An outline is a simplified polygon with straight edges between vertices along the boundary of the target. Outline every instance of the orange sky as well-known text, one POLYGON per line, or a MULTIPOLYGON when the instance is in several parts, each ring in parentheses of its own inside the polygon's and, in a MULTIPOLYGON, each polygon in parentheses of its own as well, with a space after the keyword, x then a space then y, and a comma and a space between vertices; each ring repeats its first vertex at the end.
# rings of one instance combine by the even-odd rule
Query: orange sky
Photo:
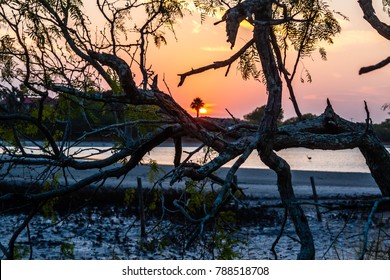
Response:
MULTIPOLYGON (((375 32, 362 17, 362 13, 356 0, 334 0, 328 2, 332 8, 341 12, 350 18, 349 22, 342 21, 343 32, 334 40, 334 45, 325 46, 328 53, 328 61, 322 61, 318 53, 314 53, 313 58, 304 60, 305 65, 310 71, 314 81, 310 84, 302 84, 297 80, 295 84, 295 89, 302 112, 319 114, 324 110, 326 103, 326 98, 329 97, 337 113, 347 119, 352 119, 356 121, 364 121, 365 116, 363 102, 367 101, 371 112, 371 116, 374 122, 380 122, 390 116, 380 108, 383 104, 390 101, 390 66, 369 74, 358 76, 359 67, 376 63, 389 56, 389 49, 390 43, 375 32)), ((195 111, 191 111, 189 106, 194 97, 202 97, 211 116, 220 117, 229 117, 226 108, 237 117, 241 118, 245 114, 266 103, 265 86, 255 81, 243 81, 234 64, 228 77, 224 76, 226 69, 214 70, 195 76, 188 77, 183 87, 177 88, 179 80, 177 74, 206 65, 214 61, 226 59, 241 47, 251 37, 251 30, 244 28, 240 29, 237 39, 236 47, 232 50, 226 41, 225 28, 223 23, 214 27, 213 23, 218 20, 210 18, 204 24, 200 24, 200 15, 194 14, 181 19, 176 27, 177 43, 172 36, 168 36, 168 46, 164 46, 149 53, 149 61, 160 77, 164 75, 176 101, 195 115, 195 111)), ((286 118, 294 116, 292 105, 285 91, 283 105, 286 118)), ((390 22, 389 18, 384 14, 380 5, 381 0, 375 0, 377 13, 385 21, 390 22)), ((161 80, 158 87, 165 90, 161 80)))

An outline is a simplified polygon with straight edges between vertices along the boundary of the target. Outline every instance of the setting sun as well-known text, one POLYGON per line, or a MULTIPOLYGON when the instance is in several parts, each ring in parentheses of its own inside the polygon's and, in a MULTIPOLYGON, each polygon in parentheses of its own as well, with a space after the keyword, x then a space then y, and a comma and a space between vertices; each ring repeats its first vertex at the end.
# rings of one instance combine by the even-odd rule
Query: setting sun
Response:
POLYGON ((200 108, 199 111, 200 114, 207 114, 208 111, 206 111, 208 110, 204 108, 200 108))

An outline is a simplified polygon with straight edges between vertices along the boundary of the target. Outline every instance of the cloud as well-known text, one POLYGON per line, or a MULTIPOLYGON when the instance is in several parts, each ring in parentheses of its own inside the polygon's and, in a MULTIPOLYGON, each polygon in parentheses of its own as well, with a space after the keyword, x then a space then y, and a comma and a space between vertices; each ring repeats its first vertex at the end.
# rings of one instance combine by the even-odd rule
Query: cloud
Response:
POLYGON ((202 24, 197 22, 198 21, 192 20, 192 26, 193 24, 192 32, 193 34, 197 34, 200 33, 202 26, 202 24))
POLYGON ((202 51, 213 52, 224 52, 231 51, 229 47, 225 46, 213 47, 206 46, 201 48, 202 51))
POLYGON ((334 45, 329 45, 323 42, 321 43, 326 49, 330 49, 349 48, 359 46, 368 46, 372 47, 384 42, 383 38, 382 38, 373 31, 371 30, 346 30, 341 32, 343 33, 334 39, 334 45))

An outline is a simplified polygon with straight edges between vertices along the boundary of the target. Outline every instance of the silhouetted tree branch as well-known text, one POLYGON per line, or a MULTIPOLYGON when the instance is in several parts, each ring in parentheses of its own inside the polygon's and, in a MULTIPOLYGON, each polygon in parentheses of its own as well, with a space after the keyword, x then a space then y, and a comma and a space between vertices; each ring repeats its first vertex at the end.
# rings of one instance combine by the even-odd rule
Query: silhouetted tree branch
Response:
MULTIPOLYGON (((0 149, 0 184, 1 188, 0 201, 29 207, 30 215, 13 234, 8 245, 8 258, 13 258, 14 246, 20 233, 43 205, 52 199, 77 192, 89 186, 99 186, 113 179, 124 177, 139 164, 147 153, 170 138, 175 140, 175 155, 172 170, 164 177, 173 184, 186 179, 197 181, 209 179, 221 186, 209 204, 203 203, 203 215, 194 218, 184 206, 188 201, 184 198, 173 205, 197 227, 192 238, 203 232, 209 222, 215 220, 222 209, 241 189, 233 179, 236 173, 252 152, 256 150, 261 160, 276 173, 279 194, 297 233, 300 245, 299 259, 315 259, 314 241, 305 213, 295 197, 289 163, 274 152, 294 147, 338 150, 358 147, 366 159, 369 168, 383 195, 390 196, 390 155, 370 128, 369 113, 366 126, 344 120, 335 113, 329 100, 323 114, 318 117, 278 127, 278 118, 282 110, 283 89, 281 75, 291 84, 299 60, 311 54, 320 40, 332 43, 332 37, 339 32, 339 26, 332 13, 322 1, 295 1, 249 0, 236 3, 223 15, 229 44, 234 47, 240 23, 245 19, 253 24, 253 37, 241 49, 228 59, 180 74, 180 86, 188 76, 223 67, 230 67, 236 61, 242 62, 242 69, 259 80, 260 72, 256 67, 256 62, 260 68, 268 96, 262 120, 257 125, 209 118, 194 118, 169 95, 158 89, 156 75, 146 61, 150 38, 158 46, 165 43, 164 27, 173 28, 176 19, 182 16, 182 3, 176 0, 164 1, 128 2, 129 7, 120 2, 98 1, 98 7, 107 24, 100 34, 92 36, 88 18, 83 12, 80 1, 68 1, 55 5, 45 0, 27 1, 13 0, 0 3, 0 19, 9 29, 9 34, 0 38, 0 60, 2 84, 0 88, 0 149), (208 161, 198 163, 192 162, 195 151, 182 160, 182 137, 191 137, 201 142, 199 150, 206 146, 217 154, 208 161), (105 139, 113 143, 109 148, 87 147, 82 145, 97 135, 109 135, 105 139), (298 52, 291 77, 286 65, 286 49, 292 45, 298 52), (72 140, 72 120, 86 121, 85 130, 72 140), (233 159, 233 165, 223 179, 213 173, 233 159), (141 8, 146 17, 138 22, 130 15, 141 8), (141 72, 142 80, 137 86, 135 71, 141 72), (110 119, 109 123, 98 123, 104 114, 110 119), (278 39, 276 23, 284 35, 278 39), (27 108, 25 99, 32 100, 32 108, 27 108), (91 154, 102 158, 89 161, 91 154), (84 175, 77 179, 76 173, 84 175)), ((296 94, 290 91, 291 99, 296 94)))
MULTIPOLYGON (((389 40, 390 40, 390 26, 387 24, 381 21, 377 16, 372 4, 372 0, 359 0, 358 2, 364 14, 364 19, 383 37, 389 40)), ((386 65, 390 63, 390 57, 389 57, 376 64, 371 66, 363 67, 359 70, 359 75, 367 73, 381 68, 386 66, 386 65)))
POLYGON ((228 59, 223 61, 218 61, 206 66, 195 69, 192 69, 192 70, 182 74, 178 74, 179 77, 180 75, 180 81, 178 85, 178 86, 182 86, 184 83, 185 79, 189 76, 202 73, 209 70, 213 69, 217 69, 225 67, 228 67, 228 71, 227 69, 225 76, 228 74, 231 64, 235 62, 246 50, 254 44, 254 40, 252 39, 246 43, 241 49, 228 59))

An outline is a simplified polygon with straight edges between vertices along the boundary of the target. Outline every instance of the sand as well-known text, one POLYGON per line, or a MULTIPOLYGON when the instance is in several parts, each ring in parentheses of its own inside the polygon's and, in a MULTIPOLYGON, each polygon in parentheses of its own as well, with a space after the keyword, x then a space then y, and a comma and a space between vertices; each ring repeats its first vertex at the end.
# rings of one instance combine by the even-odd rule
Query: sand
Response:
MULTIPOLYGON (((370 173, 355 173, 308 171, 296 171, 292 171, 293 184, 297 197, 306 197, 312 195, 312 189, 309 177, 313 177, 319 197, 349 196, 376 195, 380 195, 380 191, 370 173)), ((246 195, 261 198, 275 198, 279 197, 276 185, 276 176, 273 171, 264 169, 256 169, 240 168, 237 173, 238 183, 246 195)), ((139 165, 128 173, 125 178, 111 178, 105 182, 105 187, 136 187, 137 177, 141 177, 144 188, 151 188, 153 185, 149 180, 149 175, 150 167, 146 165, 139 165)), ((40 172, 44 172, 43 167, 33 172, 28 168, 14 168, 6 179, 11 181, 26 182, 31 178, 35 179, 40 172)), ((97 169, 90 170, 69 170, 74 180, 77 181, 101 171, 97 169)), ((161 176, 173 169, 173 166, 165 165, 158 165, 162 171, 158 174, 161 176)), ((215 173, 222 178, 227 174, 228 168, 222 168, 215 173)), ((165 180, 162 185, 165 188, 172 188, 169 184, 169 180, 165 180)), ((182 181, 172 186, 176 188, 181 188, 185 185, 182 181)))
MULTIPOLYGON (((310 177, 313 177, 319 197, 320 196, 358 195, 380 195, 380 191, 370 173, 353 173, 331 172, 309 171, 292 171, 293 184, 297 196, 301 197, 312 196, 312 190, 310 177)), ((272 170, 240 168, 237 173, 238 184, 244 190, 245 194, 256 197, 279 197, 276 185, 277 180, 274 172, 272 170)), ((128 178, 125 184, 134 184, 137 176, 145 178, 146 186, 152 185, 147 182, 147 178, 149 167, 145 166, 140 166, 129 173, 128 178)), ((228 168, 221 168, 216 174, 222 178, 226 175, 228 168)), ((160 166, 166 173, 173 168, 170 166, 160 166)), ((168 182, 166 182, 165 186, 168 186, 168 182)))

